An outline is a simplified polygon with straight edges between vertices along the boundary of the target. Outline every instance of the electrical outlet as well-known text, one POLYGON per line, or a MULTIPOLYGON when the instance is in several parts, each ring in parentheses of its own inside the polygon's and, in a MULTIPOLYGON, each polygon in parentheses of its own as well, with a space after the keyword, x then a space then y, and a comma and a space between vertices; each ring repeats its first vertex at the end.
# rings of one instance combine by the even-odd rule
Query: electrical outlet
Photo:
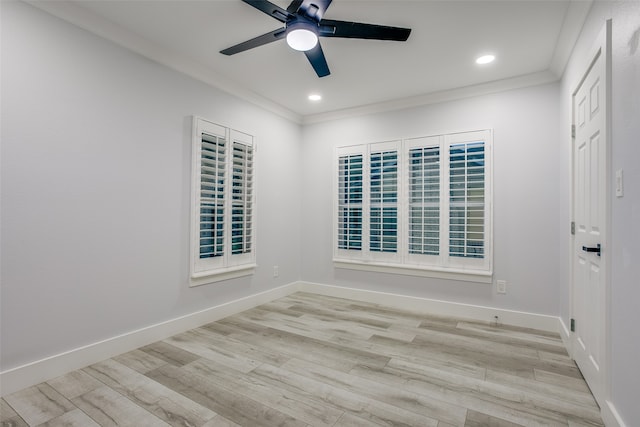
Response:
POLYGON ((279 268, 277 265, 273 267, 273 277, 275 278, 279 277, 279 268))
POLYGON ((503 280, 497 280, 496 285, 496 289, 497 293, 502 294, 506 294, 506 291, 507 281, 503 280))

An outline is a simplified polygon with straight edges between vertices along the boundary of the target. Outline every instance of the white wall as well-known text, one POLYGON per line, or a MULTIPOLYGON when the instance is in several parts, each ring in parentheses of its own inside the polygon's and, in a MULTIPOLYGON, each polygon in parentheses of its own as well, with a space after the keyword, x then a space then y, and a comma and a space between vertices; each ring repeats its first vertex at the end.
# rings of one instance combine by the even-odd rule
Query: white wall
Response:
POLYGON ((22 3, 2 1, 1 259, 0 371, 301 279, 307 281, 544 314, 569 316, 569 268, 568 245, 570 153, 569 137, 570 89, 575 87, 580 59, 608 18, 613 18, 613 169, 625 169, 625 198, 612 200, 611 388, 613 404, 628 427, 640 422, 640 408, 636 403, 640 385, 637 363, 640 359, 639 266, 640 171, 636 164, 640 154, 640 47, 640 2, 595 2, 561 85, 551 84, 393 112, 374 114, 300 127, 263 110, 168 69, 22 3), (340 270, 332 268, 333 151, 336 146, 483 128, 494 128, 494 251, 495 278, 509 280, 508 294, 496 295, 492 285, 340 270), (195 114, 258 136, 258 268, 256 276, 197 288, 188 288, 190 145, 190 119, 195 114), (272 265, 279 265, 280 278, 272 279, 272 265))
MULTIPOLYGON (((620 168, 624 171, 624 198, 613 197, 611 209, 610 271, 611 275, 610 328, 610 359, 608 368, 611 374, 611 402, 625 426, 640 426, 640 407, 637 400, 640 395, 640 370, 637 365, 640 358, 640 312, 637 305, 640 300, 640 247, 640 169, 637 162, 640 157, 640 55, 640 2, 635 1, 619 2, 606 2, 596 1, 592 9, 567 67, 562 83, 562 106, 563 123, 570 123, 571 105, 571 92, 579 82, 586 53, 591 47, 607 19, 612 19, 612 79, 611 110, 612 124, 611 143, 612 153, 610 183, 614 182, 613 173, 620 168)), ((561 297, 561 316, 567 320, 570 312, 569 288, 564 285, 561 297)), ((570 151, 564 150, 562 154, 564 164, 570 161, 570 151)), ((567 174, 562 180, 565 193, 569 191, 567 174)), ((613 184, 610 191, 614 194, 613 184)))
POLYGON ((392 112, 368 115, 305 126, 303 157, 304 180, 302 234, 302 278, 308 281, 471 304, 543 314, 557 315, 560 286, 558 261, 560 236, 564 230, 557 218, 562 203, 558 184, 562 166, 556 154, 559 143, 559 84, 549 84, 462 100, 392 112), (508 280, 507 295, 496 295, 494 285, 335 269, 332 263, 333 174, 334 148, 338 146, 477 129, 494 128, 494 278, 508 280))
POLYGON ((299 175, 300 126, 189 78, 66 23, 21 2, 2 2, 2 9, 1 298, 1 371, 52 355, 299 280, 300 182, 290 177, 299 175), (192 288, 188 286, 191 114, 256 135, 259 146, 257 171, 258 195, 257 273, 252 277, 192 288), (280 277, 272 278, 272 266, 278 264, 280 277))

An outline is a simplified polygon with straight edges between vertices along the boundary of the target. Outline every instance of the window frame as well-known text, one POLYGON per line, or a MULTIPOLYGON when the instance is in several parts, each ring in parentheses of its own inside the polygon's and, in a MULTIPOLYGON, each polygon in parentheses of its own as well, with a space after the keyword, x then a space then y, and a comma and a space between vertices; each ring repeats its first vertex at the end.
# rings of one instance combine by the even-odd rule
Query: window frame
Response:
MULTIPOLYGON (((254 274, 256 265, 256 154, 257 148, 254 136, 229 128, 194 115, 192 130, 192 172, 191 197, 190 269, 190 287, 254 274), (201 234, 201 209, 211 204, 203 205, 201 182, 203 168, 202 164, 203 138, 204 133, 224 143, 224 166, 215 170, 216 177, 222 172, 223 183, 216 182, 212 191, 222 202, 222 254, 204 258, 200 258, 201 234), (232 246, 233 233, 232 224, 234 204, 238 207, 238 200, 243 205, 243 213, 250 209, 250 215, 242 215, 242 248, 247 246, 249 250, 234 254, 232 246), (237 143, 250 148, 250 156, 245 155, 244 164, 236 162, 236 177, 241 168, 245 173, 243 179, 236 179, 244 191, 237 194, 235 202, 233 197, 234 181, 234 148, 237 143), (248 228, 246 221, 249 217, 248 228)), ((213 220, 212 230, 216 230, 216 220, 213 220)), ((216 156, 216 165, 220 163, 216 156)), ((212 237, 215 246, 217 241, 212 237)))
POLYGON ((382 143, 374 143, 336 147, 334 154, 334 224, 333 260, 335 268, 340 268, 449 279, 485 283, 492 283, 493 265, 493 133, 491 129, 477 130, 406 139, 382 143), (449 254, 450 223, 449 208, 451 203, 449 199, 450 146, 479 141, 483 141, 484 159, 483 188, 484 192, 483 215, 483 256, 479 258, 456 257, 449 254), (410 149, 421 148, 438 147, 439 177, 439 210, 438 239, 439 251, 438 255, 410 254, 410 200, 411 178, 410 149), (395 148, 398 152, 398 206, 397 237, 398 251, 392 254, 374 253, 369 248, 371 196, 371 154, 382 148, 391 150, 395 148), (340 158, 348 153, 361 153, 363 157, 363 196, 362 245, 360 250, 338 249, 338 196, 340 189, 340 180, 338 173, 340 158))

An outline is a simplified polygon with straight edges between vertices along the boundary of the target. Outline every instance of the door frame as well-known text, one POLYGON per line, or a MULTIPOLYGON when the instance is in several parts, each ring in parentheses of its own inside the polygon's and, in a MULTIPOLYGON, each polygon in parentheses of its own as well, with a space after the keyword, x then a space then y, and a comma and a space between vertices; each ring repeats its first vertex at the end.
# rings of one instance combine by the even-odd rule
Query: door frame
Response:
MULTIPOLYGON (((601 380, 599 384, 588 384, 596 400, 602 409, 606 408, 611 394, 610 367, 611 354, 610 343, 610 325, 611 275, 609 264, 611 251, 610 244, 612 193, 610 186, 612 181, 611 176, 612 141, 611 136, 611 38, 612 20, 607 20, 591 48, 583 57, 579 70, 583 73, 571 90, 571 168, 570 183, 571 193, 571 206, 570 211, 572 224, 575 224, 575 205, 576 193, 575 170, 576 165, 575 152, 575 137, 573 130, 576 123, 575 97, 596 59, 600 56, 604 62, 603 89, 603 102, 605 118, 604 129, 602 133, 605 139, 605 181, 604 185, 605 217, 603 223, 604 231, 601 243, 602 247, 605 287, 605 301, 601 301, 604 321, 600 343, 601 365, 601 380)), ((570 318, 574 319, 576 302, 574 280, 575 235, 572 231, 570 235, 570 300, 570 318)), ((576 338, 574 332, 570 332, 568 351, 573 359, 576 338)))

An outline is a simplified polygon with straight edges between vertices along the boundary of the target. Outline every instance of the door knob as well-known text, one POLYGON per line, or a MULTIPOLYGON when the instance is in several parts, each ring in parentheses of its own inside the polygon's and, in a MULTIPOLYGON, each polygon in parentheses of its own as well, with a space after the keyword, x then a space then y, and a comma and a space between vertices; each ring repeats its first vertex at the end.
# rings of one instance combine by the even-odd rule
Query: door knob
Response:
POLYGON ((597 256, 601 256, 601 244, 597 244, 597 246, 596 247, 592 247, 582 246, 582 250, 586 252, 591 252, 596 253, 597 256))

